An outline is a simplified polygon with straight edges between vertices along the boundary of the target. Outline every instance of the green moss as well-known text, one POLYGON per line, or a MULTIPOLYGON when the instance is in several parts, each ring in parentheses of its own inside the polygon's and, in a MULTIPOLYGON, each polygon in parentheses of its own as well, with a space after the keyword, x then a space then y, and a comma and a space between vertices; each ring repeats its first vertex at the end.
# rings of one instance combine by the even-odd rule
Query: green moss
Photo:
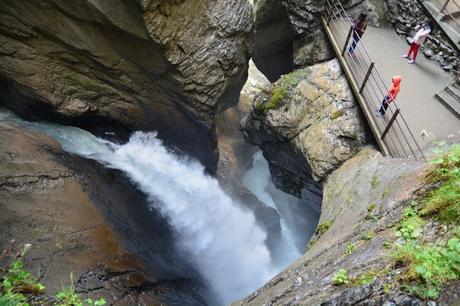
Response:
POLYGON ((330 227, 332 225, 332 221, 327 221, 318 225, 317 229, 316 230, 315 234, 320 236, 324 234, 330 227))
POLYGON ((377 188, 380 184, 380 182, 378 176, 374 175, 371 181, 371 186, 373 189, 377 188))
MULTIPOLYGON (((264 113, 265 113, 271 110, 279 108, 281 105, 281 101, 287 97, 289 93, 289 91, 296 87, 301 81, 307 77, 307 73, 305 69, 300 69, 288 74, 282 76, 279 81, 276 82, 272 88, 268 102, 264 104, 263 109, 264 113)), ((262 110, 260 106, 259 111, 262 110)))
POLYGON ((334 274, 332 279, 333 285, 340 286, 340 285, 344 285, 349 283, 349 278, 348 271, 344 269, 340 269, 337 273, 334 274))
POLYGON ((343 114, 340 110, 335 110, 331 113, 330 117, 333 121, 334 120, 344 115, 343 114))
POLYGON ((264 109, 265 112, 268 112, 269 110, 276 109, 280 106, 280 102, 286 97, 288 93, 287 90, 276 86, 273 90, 272 94, 268 102, 265 104, 264 109))
POLYGON ((369 213, 372 213, 375 209, 377 206, 375 203, 371 203, 369 204, 367 209, 369 213))
POLYGON ((95 92, 106 92, 107 90, 105 86, 101 83, 93 79, 88 77, 81 74, 66 72, 68 73, 64 73, 63 78, 73 85, 77 85, 84 88, 84 89, 95 92))
POLYGON ((366 241, 373 239, 375 235, 374 232, 370 231, 369 231, 365 233, 361 236, 362 241, 363 240, 367 240, 366 241))
POLYGON ((345 246, 345 254, 349 254, 348 255, 353 253, 356 249, 356 247, 354 243, 352 243, 348 242, 345 246))

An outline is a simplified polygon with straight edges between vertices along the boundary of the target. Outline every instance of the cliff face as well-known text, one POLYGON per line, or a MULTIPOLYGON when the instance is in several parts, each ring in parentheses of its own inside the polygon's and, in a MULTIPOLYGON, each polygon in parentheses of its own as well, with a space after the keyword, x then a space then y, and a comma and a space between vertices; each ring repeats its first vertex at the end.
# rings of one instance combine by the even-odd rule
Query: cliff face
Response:
POLYGON ((342 73, 337 60, 327 62, 296 71, 283 77, 271 87, 266 88, 255 98, 251 114, 242 120, 241 127, 247 140, 253 144, 260 146, 269 162, 274 182, 278 187, 298 196, 304 188, 315 193, 320 193, 320 186, 319 182, 362 148, 367 142, 365 130, 365 125, 346 79, 342 73))
POLYGON ((6 0, 0 8, 0 102, 22 115, 31 118, 42 118, 94 129, 106 127, 120 131, 155 129, 166 142, 200 159, 211 171, 215 170, 217 159, 216 141, 214 133, 215 117, 218 108, 237 102, 237 97, 245 79, 250 50, 249 43, 252 24, 252 12, 249 4, 246 0, 220 1, 203 0, 197 1, 161 1, 147 0, 138 2, 126 0, 82 1, 65 1, 59 0, 38 2, 29 0, 14 1, 6 0))
MULTIPOLYGON (((182 295, 193 301, 204 302, 194 293, 197 288, 195 283, 173 271, 184 265, 180 260, 157 255, 160 249, 167 254, 174 253, 167 224, 149 210, 144 195, 129 184, 128 180, 115 171, 105 169, 96 163, 65 154, 56 142, 43 134, 24 131, 12 125, 0 123, 0 166, 2 170, 0 178, 0 250, 5 251, 0 258, 0 264, 5 267, 4 259, 28 242, 32 244, 31 252, 25 259, 25 268, 36 276, 46 287, 46 293, 43 298, 67 287, 73 282, 76 292, 84 297, 105 298, 109 304, 115 302, 128 305, 158 305, 166 299, 182 295), (170 265, 169 273, 163 268, 170 265), (153 232, 162 234, 152 235, 153 232)), ((193 279, 193 271, 187 266, 187 275, 193 279)))
POLYGON ((383 272, 379 277, 379 272, 385 269, 391 260, 390 251, 386 245, 388 239, 395 240, 393 227, 400 220, 402 208, 407 207, 419 187, 425 165, 422 163, 384 158, 373 148, 367 147, 340 167, 329 176, 324 185, 324 196, 319 230, 305 255, 273 279, 266 285, 238 304, 241 305, 383 305, 421 305, 401 291, 391 280, 398 272, 387 278, 383 272), (350 281, 349 285, 333 286, 333 276, 341 269, 348 271, 349 279, 358 279, 367 273, 373 276, 364 284, 350 281), (383 289, 387 281, 391 283, 389 292, 383 289), (353 248, 347 247, 352 244, 353 248))
MULTIPOLYGON (((274 83, 281 75, 291 72, 295 68, 308 66, 334 58, 334 52, 321 25, 320 18, 324 13, 326 4, 325 0, 317 1, 287 0, 255 0, 254 4, 255 24, 255 42, 253 59, 259 69, 274 83)), ((373 24, 378 24, 378 17, 372 2, 361 0, 356 1, 348 0, 342 2, 353 16, 358 14, 364 10, 368 11, 373 24)))

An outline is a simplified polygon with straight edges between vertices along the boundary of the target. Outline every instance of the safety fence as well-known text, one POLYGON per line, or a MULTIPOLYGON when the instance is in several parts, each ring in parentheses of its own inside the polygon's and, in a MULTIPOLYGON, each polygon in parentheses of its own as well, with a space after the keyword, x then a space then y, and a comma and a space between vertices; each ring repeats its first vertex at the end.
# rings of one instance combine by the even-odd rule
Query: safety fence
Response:
POLYGON ((424 160, 425 158, 398 105, 396 100, 389 104, 389 106, 384 116, 379 116, 378 111, 384 98, 387 94, 391 80, 384 80, 379 72, 377 64, 370 55, 363 42, 359 42, 354 50, 353 54, 349 54, 349 48, 353 40, 353 35, 360 36, 353 29, 353 22, 339 0, 326 0, 326 9, 325 16, 322 17, 323 24, 335 50, 363 112, 367 120, 376 140, 384 155, 388 155, 397 158, 412 158, 418 160, 424 160))

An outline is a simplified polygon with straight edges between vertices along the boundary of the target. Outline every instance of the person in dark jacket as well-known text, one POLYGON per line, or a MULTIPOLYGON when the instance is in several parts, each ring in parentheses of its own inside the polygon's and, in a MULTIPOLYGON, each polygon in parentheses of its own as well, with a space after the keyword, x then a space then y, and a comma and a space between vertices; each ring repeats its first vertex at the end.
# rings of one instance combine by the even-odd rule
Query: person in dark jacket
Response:
POLYGON ((353 41, 349 49, 349 54, 352 55, 354 54, 354 51, 358 43, 361 39, 364 34, 364 33, 367 28, 368 23, 367 14, 363 13, 361 13, 355 22, 352 27, 353 29, 353 41))

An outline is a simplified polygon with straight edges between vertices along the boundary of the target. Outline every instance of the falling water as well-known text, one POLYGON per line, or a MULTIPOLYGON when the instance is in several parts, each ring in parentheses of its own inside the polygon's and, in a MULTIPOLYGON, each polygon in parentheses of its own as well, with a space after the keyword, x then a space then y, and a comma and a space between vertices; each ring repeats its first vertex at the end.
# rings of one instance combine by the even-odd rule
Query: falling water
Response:
POLYGON ((228 195, 223 192, 217 180, 205 174, 203 166, 197 162, 184 158, 180 158, 166 149, 154 133, 135 133, 125 145, 118 145, 98 138, 87 132, 77 128, 60 126, 55 124, 24 122, 10 113, 3 111, 0 116, 0 120, 12 120, 26 127, 44 132, 59 142, 65 151, 99 161, 109 167, 123 171, 137 187, 147 195, 152 208, 160 211, 178 233, 178 246, 185 254, 189 254, 190 259, 196 266, 220 302, 226 304, 249 294, 267 281, 275 272, 270 267, 270 253, 265 245, 266 233, 257 225, 253 212, 243 211, 228 195))

